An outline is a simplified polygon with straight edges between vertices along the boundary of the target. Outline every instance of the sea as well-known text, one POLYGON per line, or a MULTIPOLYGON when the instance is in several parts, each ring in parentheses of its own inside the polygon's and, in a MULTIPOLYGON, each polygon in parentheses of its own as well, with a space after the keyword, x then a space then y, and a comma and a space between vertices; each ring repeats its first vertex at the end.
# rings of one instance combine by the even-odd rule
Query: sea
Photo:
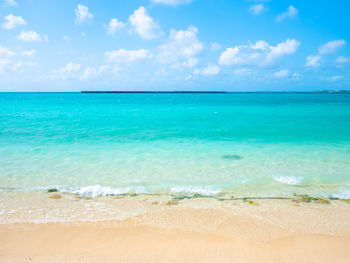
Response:
POLYGON ((299 194, 331 198, 350 199, 350 94, 304 93, 97 93, 0 93, 0 192, 8 193, 46 192, 50 188, 61 192, 91 197, 148 194, 219 196, 224 194, 236 197, 288 197, 299 194))

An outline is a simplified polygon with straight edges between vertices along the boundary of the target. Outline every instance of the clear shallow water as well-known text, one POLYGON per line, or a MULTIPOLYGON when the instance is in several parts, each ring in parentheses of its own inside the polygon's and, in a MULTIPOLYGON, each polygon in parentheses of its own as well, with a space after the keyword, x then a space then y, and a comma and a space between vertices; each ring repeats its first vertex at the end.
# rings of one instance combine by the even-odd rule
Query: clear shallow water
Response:
POLYGON ((345 94, 245 93, 237 94, 90 94, 68 93, 0 93, 0 188, 13 191, 28 191, 58 187, 63 191, 92 195, 132 193, 186 193, 217 194, 221 192, 229 192, 237 196, 286 196, 299 193, 350 198, 350 94, 345 94))

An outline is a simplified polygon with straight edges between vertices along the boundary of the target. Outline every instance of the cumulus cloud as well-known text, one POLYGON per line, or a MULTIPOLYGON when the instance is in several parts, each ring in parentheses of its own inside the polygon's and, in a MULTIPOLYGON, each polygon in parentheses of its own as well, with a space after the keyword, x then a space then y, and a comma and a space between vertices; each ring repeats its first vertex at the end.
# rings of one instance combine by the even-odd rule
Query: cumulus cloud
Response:
POLYGON ((277 78, 283 78, 288 77, 290 73, 289 74, 289 70, 286 69, 282 70, 284 69, 277 71, 273 73, 273 76, 277 78))
POLYGON ((192 2, 194 0, 151 0, 153 3, 166 5, 175 6, 182 4, 187 4, 192 2))
POLYGON ((5 20, 2 24, 2 28, 9 30, 22 25, 26 25, 27 24, 25 20, 20 16, 15 16, 12 14, 8 14, 10 15, 5 16, 4 20, 5 20))
POLYGON ((118 18, 112 18, 111 20, 110 18, 109 24, 105 26, 107 33, 107 34, 112 35, 114 34, 119 30, 125 27, 125 24, 117 19, 118 18))
POLYGON ((112 51, 108 52, 105 52, 105 56, 107 60, 107 61, 117 63, 129 63, 134 62, 138 60, 142 60, 147 59, 152 57, 152 55, 150 51, 145 49, 131 50, 130 50, 121 49, 112 51))
POLYGON ((209 76, 216 75, 220 72, 220 68, 216 65, 207 65, 205 68, 201 69, 196 69, 194 70, 194 74, 197 75, 209 76))
POLYGON ((109 67, 104 65, 103 65, 99 67, 90 67, 90 66, 83 68, 81 64, 78 64, 70 62, 63 67, 55 71, 55 75, 52 77, 56 78, 63 79, 63 80, 68 79, 87 80, 92 79, 99 77, 102 73, 107 71, 109 67))
POLYGON ((257 41, 256 43, 247 45, 242 45, 228 48, 224 51, 222 53, 219 58, 219 64, 227 66, 232 65, 241 65, 262 66, 266 66, 275 64, 279 59, 286 55, 291 55, 295 53, 300 45, 300 42, 294 39, 288 39, 285 41, 280 43, 275 46, 271 46, 270 44, 265 41, 257 41))
POLYGON ((5 0, 5 3, 10 6, 18 6, 18 3, 14 0, 5 0))
POLYGON ((0 45, 0 58, 6 58, 14 56, 16 56, 16 53, 5 47, 0 45))
POLYGON ((23 51, 21 54, 23 55, 21 56, 34 57, 36 53, 36 50, 34 49, 30 50, 23 51))
POLYGON ((335 61, 336 63, 341 65, 344 64, 348 63, 350 60, 350 58, 341 56, 338 56, 336 60, 335 61))
POLYGON ((101 66, 97 68, 93 67, 86 67, 82 73, 82 75, 80 77, 81 80, 86 80, 99 77, 101 74, 102 73, 106 71, 109 67, 104 65, 101 66))
POLYGON ((265 8, 263 4, 258 4, 251 6, 249 9, 249 10, 253 15, 257 15, 261 13, 265 10, 265 8))
POLYGON ((11 72, 15 72, 19 73, 22 71, 22 67, 25 66, 23 62, 19 61, 14 61, 13 58, 17 56, 17 54, 11 50, 5 47, 0 45, 0 74, 1 74, 8 71, 11 72))
POLYGON ((89 12, 89 8, 86 6, 79 4, 75 10, 76 18, 76 24, 81 24, 92 20, 93 18, 93 14, 89 12))
POLYGON ((203 49, 203 44, 198 40, 197 35, 198 31, 196 27, 191 26, 186 30, 181 30, 177 31, 173 29, 170 31, 170 35, 168 41, 164 44, 158 47, 158 51, 157 58, 160 63, 165 64, 170 64, 175 67, 194 67, 198 62, 198 58, 196 57, 203 49))
MULTIPOLYGON (((326 43, 320 46, 318 50, 318 55, 311 55, 307 56, 306 61, 307 59, 306 66, 311 67, 319 67, 320 65, 320 61, 324 55, 330 54, 335 52, 346 44, 346 40, 334 40, 326 43)), ((347 58, 342 57, 338 57, 336 61, 337 65, 347 62, 347 58)))
POLYGON ((71 62, 65 65, 65 66, 58 70, 58 73, 63 74, 69 74, 77 72, 80 70, 81 66, 80 64, 76 64, 71 62))
POLYGON ((333 76, 326 78, 326 80, 332 82, 336 82, 344 78, 342 77, 344 76, 336 75, 334 76, 333 76))
POLYGON ((311 67, 319 67, 320 65, 321 56, 317 55, 310 55, 306 57, 306 66, 311 67))
POLYGON ((284 12, 280 14, 276 17, 276 21, 279 22, 280 22, 288 18, 292 18, 297 16, 298 14, 298 10, 292 5, 290 5, 287 10, 287 11, 284 12))
POLYGON ((149 16, 146 10, 142 5, 141 7, 134 11, 134 12, 129 18, 129 22, 132 27, 133 31, 137 33, 140 37, 147 40, 154 39, 160 37, 163 33, 159 25, 154 21, 152 17, 149 16))
POLYGON ((33 42, 38 41, 40 42, 44 40, 47 41, 48 39, 46 35, 41 36, 41 35, 34 31, 21 31, 19 35, 18 34, 17 39, 22 41, 29 42, 33 42))
POLYGON ((320 46, 319 50, 319 54, 323 55, 333 53, 335 52, 346 44, 345 40, 333 40, 335 41, 330 41, 325 44, 321 46, 320 46))

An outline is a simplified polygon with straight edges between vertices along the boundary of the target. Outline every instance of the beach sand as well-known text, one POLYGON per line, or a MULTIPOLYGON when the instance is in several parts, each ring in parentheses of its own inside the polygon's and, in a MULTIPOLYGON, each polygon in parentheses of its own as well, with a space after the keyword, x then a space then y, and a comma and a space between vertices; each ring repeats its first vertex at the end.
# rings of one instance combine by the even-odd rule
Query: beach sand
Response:
MULTIPOLYGON (((44 195, 38 195, 25 203, 18 211, 28 211, 41 199, 40 209, 56 210, 66 206, 80 213, 79 220, 74 221, 57 214, 54 222, 46 222, 39 217, 21 217, 19 213, 13 212, 11 216, 3 217, 0 226, 0 263, 13 262, 182 262, 279 262, 304 262, 327 263, 350 262, 350 204, 340 200, 332 201, 328 204, 296 202, 289 200, 255 200, 249 203, 241 200, 227 201, 220 201, 208 198, 185 199, 179 202, 169 202, 168 197, 157 197, 141 196, 118 199, 113 197, 94 200, 76 200, 68 195, 56 200, 48 198, 44 195), (92 208, 85 214, 77 208, 90 207, 97 203, 109 211, 115 210, 121 213, 129 208, 129 215, 121 220, 88 220, 89 216, 102 213, 92 208), (133 214, 130 211, 139 211, 133 214)), ((11 209, 11 204, 7 203, 7 208, 11 209)), ((66 209, 65 216, 70 212, 66 209)))

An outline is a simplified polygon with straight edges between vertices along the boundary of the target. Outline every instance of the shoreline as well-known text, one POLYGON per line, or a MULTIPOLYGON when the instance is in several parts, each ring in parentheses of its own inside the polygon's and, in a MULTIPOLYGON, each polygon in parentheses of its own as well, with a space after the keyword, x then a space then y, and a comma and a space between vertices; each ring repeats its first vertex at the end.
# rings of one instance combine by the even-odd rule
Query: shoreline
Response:
MULTIPOLYGON (((143 196, 124 198, 102 198, 90 200, 80 199, 74 202, 66 196, 60 199, 49 199, 41 204, 42 209, 47 205, 45 212, 68 209, 80 214, 77 208, 85 207, 89 213, 104 213, 97 208, 102 206, 107 214, 111 214, 113 210, 119 213, 130 213, 128 217, 121 219, 83 221, 81 217, 78 221, 32 223, 28 222, 0 224, 0 262, 155 262, 297 262, 347 262, 350 257, 350 204, 342 201, 333 201, 328 204, 300 202, 296 203, 289 200, 256 200, 252 203, 240 201, 219 201, 207 198, 187 199, 174 203, 169 203, 170 199, 143 196), (105 204, 93 206, 94 203, 105 204)), ((32 207, 33 203, 27 202, 23 208, 32 207)))
POLYGON ((303 195, 295 195, 292 197, 235 197, 231 195, 220 195, 208 196, 197 194, 188 195, 180 194, 134 194, 110 196, 99 196, 95 197, 59 192, 54 189, 48 191, 44 192, 0 192, 0 224, 17 223, 39 223, 62 222, 77 222, 124 220, 151 213, 162 211, 166 211, 171 208, 211 209, 215 210, 223 210, 238 215, 243 212, 256 213, 260 211, 268 209, 265 213, 277 209, 294 209, 298 207, 307 211, 314 209, 334 210, 341 209, 348 211, 350 216, 350 199, 326 198, 303 195))

